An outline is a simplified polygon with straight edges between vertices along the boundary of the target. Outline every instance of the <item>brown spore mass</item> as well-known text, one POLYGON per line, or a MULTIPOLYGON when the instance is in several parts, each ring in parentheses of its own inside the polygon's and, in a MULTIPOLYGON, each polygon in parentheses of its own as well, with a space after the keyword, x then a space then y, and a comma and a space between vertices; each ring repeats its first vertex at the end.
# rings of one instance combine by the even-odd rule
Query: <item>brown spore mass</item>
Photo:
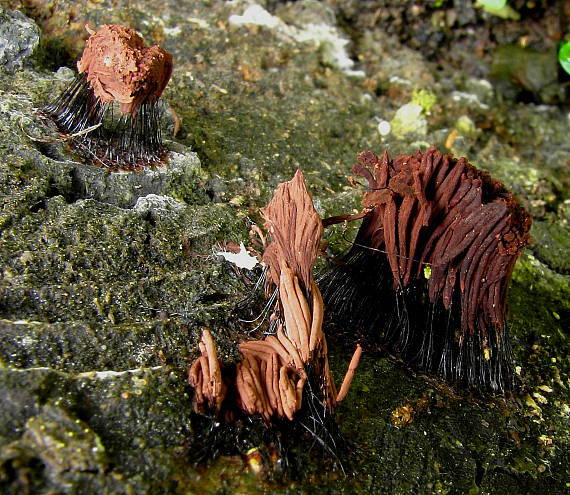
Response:
POLYGON ((133 29, 123 26, 109 24, 92 33, 87 42, 82 56, 77 65, 80 73, 86 73, 87 80, 99 100, 104 103, 118 102, 122 114, 135 114, 142 103, 153 103, 160 97, 171 76, 173 63, 171 54, 156 45, 146 47, 144 41, 133 29))
POLYGON ((365 178, 370 186, 363 198, 363 210, 360 214, 324 220, 325 225, 358 218, 363 219, 352 248, 319 282, 331 324, 339 329, 354 328, 399 356, 413 368, 438 375, 456 384, 481 391, 508 393, 517 385, 513 370, 513 356, 506 319, 507 293, 515 264, 522 250, 530 241, 531 217, 502 183, 470 164, 467 159, 444 155, 433 147, 426 151, 399 155, 391 160, 387 153, 379 157, 371 151, 361 151, 352 172, 365 178))
POLYGON ((408 286, 412 280, 422 276, 422 268, 429 265, 432 271, 428 286, 431 303, 441 299, 445 308, 450 309, 454 296, 458 296, 461 308, 461 325, 464 332, 473 333, 477 327, 484 332, 490 327, 501 327, 505 324, 506 294, 516 260, 524 246, 528 244, 531 217, 499 181, 492 179, 488 173, 478 170, 464 158, 455 159, 432 148, 424 153, 418 152, 414 155, 400 155, 391 161, 386 153, 380 158, 370 151, 361 152, 353 171, 367 179, 371 190, 364 195, 363 206, 374 208, 361 225, 357 241, 386 251, 396 288, 408 286))

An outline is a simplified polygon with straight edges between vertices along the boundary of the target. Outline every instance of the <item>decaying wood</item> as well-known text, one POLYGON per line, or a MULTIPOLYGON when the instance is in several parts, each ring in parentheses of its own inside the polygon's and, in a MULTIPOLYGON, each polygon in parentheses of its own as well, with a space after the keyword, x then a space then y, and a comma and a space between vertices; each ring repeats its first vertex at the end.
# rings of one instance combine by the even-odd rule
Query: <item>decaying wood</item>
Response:
MULTIPOLYGON (((275 335, 270 335, 261 340, 249 340, 238 345, 243 359, 236 366, 235 382, 227 385, 235 388, 236 406, 247 414, 258 414, 269 424, 274 417, 293 419, 302 406, 303 392, 308 377, 306 368, 309 364, 318 379, 322 402, 330 412, 336 403, 346 396, 362 351, 358 345, 338 395, 329 369, 326 340, 322 329, 324 309, 323 299, 312 275, 312 268, 316 258, 323 229, 321 220, 313 206, 311 198, 304 184, 302 171, 298 171, 292 180, 279 185, 275 195, 264 212, 271 241, 263 256, 270 275, 271 283, 277 286, 279 295, 272 319, 277 320, 275 335)), ((205 329, 200 345, 201 355, 189 369, 189 382, 195 388, 194 407, 197 412, 203 412, 209 407, 219 412, 226 391, 221 378, 221 370, 210 333, 205 329)))

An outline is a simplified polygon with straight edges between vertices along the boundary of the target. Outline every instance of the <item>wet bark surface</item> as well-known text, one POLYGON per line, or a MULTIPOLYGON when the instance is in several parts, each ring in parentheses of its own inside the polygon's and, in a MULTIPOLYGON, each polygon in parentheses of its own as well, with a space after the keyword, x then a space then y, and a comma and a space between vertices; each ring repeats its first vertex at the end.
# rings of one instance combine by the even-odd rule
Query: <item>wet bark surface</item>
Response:
MULTIPOLYGON (((562 493, 569 489, 569 428, 570 218, 567 78, 555 70, 557 36, 568 34, 568 18, 562 2, 508 2, 520 19, 500 19, 464 1, 428 2, 331 2, 262 2, 255 16, 246 2, 84 2, 3 2, 4 7, 20 9, 39 27, 9 18, 1 22, 23 27, 17 46, 34 47, 6 60, 0 75, 0 391, 0 488, 7 493, 562 493), (378 347, 366 346, 349 394, 335 410, 340 442, 323 447, 306 417, 269 428, 255 418, 228 426, 192 413, 192 390, 186 382, 186 367, 200 355, 198 344, 203 328, 209 328, 222 362, 239 361, 238 342, 264 336, 250 321, 263 309, 264 297, 253 290, 261 269, 240 269, 216 254, 232 242, 260 249, 249 234, 252 223, 263 226, 261 211, 279 183, 290 179, 300 166, 320 217, 358 213, 365 184, 349 179, 358 152, 367 149, 395 156, 431 146, 463 157, 503 182, 533 216, 532 241, 516 264, 509 294, 507 320, 520 390, 509 399, 477 395, 414 372, 378 347), (167 165, 133 173, 116 173, 84 163, 38 109, 71 83, 87 34, 85 23, 93 29, 105 23, 122 23, 140 32, 148 45, 157 43, 174 55, 174 72, 165 92, 163 135, 169 154, 167 165), (557 14, 562 26, 551 33, 548 20, 557 14)), ((331 369, 338 384, 354 351, 356 330, 325 321, 331 369)), ((326 228, 327 256, 338 257, 350 247, 360 222, 326 228)), ((330 261, 321 257, 315 270, 322 272, 330 261)))

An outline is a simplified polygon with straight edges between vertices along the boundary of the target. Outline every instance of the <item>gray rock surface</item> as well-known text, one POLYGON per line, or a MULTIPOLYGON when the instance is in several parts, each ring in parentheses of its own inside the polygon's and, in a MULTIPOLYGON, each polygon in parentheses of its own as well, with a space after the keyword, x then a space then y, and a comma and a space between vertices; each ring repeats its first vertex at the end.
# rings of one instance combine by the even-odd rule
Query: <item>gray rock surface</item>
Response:
POLYGON ((17 10, 7 10, 0 6, 0 64, 6 71, 13 71, 21 69, 29 60, 34 51, 38 46, 40 38, 40 30, 33 20, 27 17, 21 12, 17 10))

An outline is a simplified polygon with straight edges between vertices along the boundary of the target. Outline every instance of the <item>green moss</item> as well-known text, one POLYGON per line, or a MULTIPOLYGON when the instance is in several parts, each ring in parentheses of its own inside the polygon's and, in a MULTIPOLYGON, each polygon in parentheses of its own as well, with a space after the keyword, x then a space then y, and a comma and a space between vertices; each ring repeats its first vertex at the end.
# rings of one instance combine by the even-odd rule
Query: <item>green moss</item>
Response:
MULTIPOLYGON (((6 468, 12 459, 26 459, 15 451, 27 451, 28 461, 16 465, 15 475, 26 472, 41 480, 43 474, 54 483, 63 483, 78 490, 109 491, 115 493, 125 493, 127 486, 142 491, 153 491, 173 486, 166 478, 191 475, 187 467, 183 470, 173 462, 173 458, 163 454, 179 447, 188 433, 189 418, 183 405, 188 401, 181 376, 166 370, 142 370, 133 372, 81 375, 74 377, 48 370, 37 369, 26 371, 0 370, 0 381, 5 391, 17 391, 22 380, 27 380, 30 392, 40 392, 46 405, 42 407, 36 402, 26 405, 20 401, 13 404, 13 414, 18 415, 21 426, 14 431, 25 431, 21 439, 0 447, 0 469, 6 468), (125 475, 136 478, 125 484, 125 475), (63 390, 67 391, 64 397, 60 395, 63 390)), ((12 471, 8 477, 2 478, 3 487, 18 486, 12 471)))
POLYGON ((58 38, 43 37, 34 53, 34 58, 37 65, 45 70, 55 71, 61 67, 75 67, 75 57, 69 52, 69 48, 63 40, 58 38))
POLYGON ((428 113, 437 101, 437 96, 432 92, 426 89, 423 88, 419 89, 415 89, 412 94, 412 103, 418 104, 423 108, 424 112, 428 113))
POLYGON ((3 298, 13 315, 42 320, 77 318, 83 320, 118 322, 144 319, 151 309, 168 313, 181 313, 191 304, 193 313, 199 314, 203 287, 214 277, 219 283, 217 291, 235 293, 237 288, 221 266, 208 260, 213 245, 220 240, 243 240, 245 224, 233 214, 231 206, 191 207, 176 219, 159 223, 156 227, 136 214, 90 200, 68 205, 60 195, 50 199, 45 208, 2 232, 8 250, 0 253, 4 261, 3 298), (46 287, 40 296, 26 287, 46 287), (187 287, 184 292, 179 291, 180 283, 187 287), (45 246, 46 250, 38 250, 39 245, 45 246))
POLYGON ((567 224, 564 224, 561 219, 555 222, 544 220, 538 220, 534 221, 531 232, 533 240, 532 249, 536 256, 548 266, 556 272, 570 274, 570 230, 567 224))

